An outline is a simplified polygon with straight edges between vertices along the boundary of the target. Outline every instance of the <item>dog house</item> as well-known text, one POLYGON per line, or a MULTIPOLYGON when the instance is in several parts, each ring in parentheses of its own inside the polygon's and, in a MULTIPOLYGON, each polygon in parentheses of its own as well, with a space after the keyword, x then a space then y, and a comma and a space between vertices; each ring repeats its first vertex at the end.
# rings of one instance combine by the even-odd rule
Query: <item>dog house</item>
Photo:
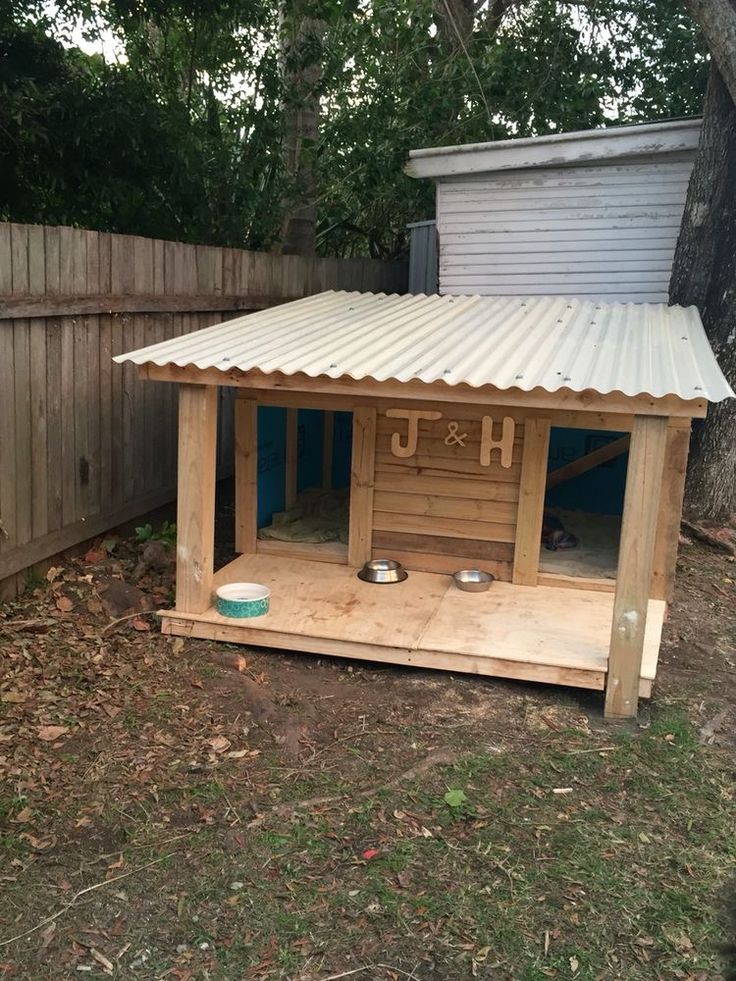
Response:
MULTIPOLYGON (((696 310, 656 304, 611 303, 554 297, 430 296, 326 292, 169 340, 116 358, 135 363, 147 379, 179 384, 179 474, 176 609, 162 611, 164 633, 251 645, 604 690, 607 716, 633 716, 655 679, 662 626, 673 583, 690 423, 706 414, 707 404, 733 395, 715 360, 696 310), (281 542, 259 538, 257 526, 257 415, 262 406, 284 406, 288 427, 305 408, 351 414, 352 439, 346 543, 281 542), (540 547, 551 426, 627 433, 630 443, 616 580, 540 571, 540 547), (235 514, 237 559, 214 570, 215 463, 218 386, 235 386, 235 514), (233 619, 217 613, 212 594, 222 584, 247 581, 271 588, 271 611, 254 619, 233 619), (365 561, 378 556, 396 558, 410 573, 404 582, 388 585, 365 583, 355 575, 365 561), (489 570, 497 578, 486 593, 463 593, 453 585, 452 572, 467 567, 489 570)), ((287 437, 286 477, 293 489, 296 452, 293 433, 287 437)))

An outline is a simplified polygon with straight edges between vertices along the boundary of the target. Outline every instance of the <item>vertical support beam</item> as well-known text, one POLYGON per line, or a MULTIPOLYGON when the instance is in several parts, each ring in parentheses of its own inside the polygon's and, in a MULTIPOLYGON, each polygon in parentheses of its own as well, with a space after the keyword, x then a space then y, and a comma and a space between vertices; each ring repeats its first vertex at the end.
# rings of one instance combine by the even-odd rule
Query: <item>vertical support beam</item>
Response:
POLYGON ((332 470, 334 443, 334 411, 326 409, 323 413, 323 439, 322 462, 322 488, 327 490, 332 488, 332 470))
POLYGON ((690 438, 690 425, 686 428, 670 426, 668 430, 659 514, 657 524, 651 597, 657 599, 662 599, 670 603, 673 597, 679 539, 690 438))
POLYGON ((289 509, 295 505, 297 497, 297 472, 298 440, 298 409, 288 408, 286 412, 285 457, 285 508, 289 509))
POLYGON ((218 391, 218 387, 183 383, 179 388, 178 496, 177 508, 176 609, 182 612, 202 613, 211 605, 213 584, 218 391))
POLYGON ((513 584, 537 586, 540 554, 551 423, 548 419, 527 418, 525 422, 519 497, 517 516, 513 574, 513 584))
POLYGON ((239 390, 235 402, 235 428, 234 432, 235 454, 235 550, 239 553, 255 553, 257 543, 257 401, 248 397, 246 392, 239 390))
POLYGON ((625 491, 606 689, 605 716, 611 718, 634 717, 637 713, 641 664, 654 559, 655 540, 667 436, 667 417, 635 416, 632 432, 625 491))
POLYGON ((348 566, 360 567, 371 557, 373 522, 373 510, 376 434, 376 409, 367 407, 355 407, 353 415, 351 477, 349 511, 348 566))

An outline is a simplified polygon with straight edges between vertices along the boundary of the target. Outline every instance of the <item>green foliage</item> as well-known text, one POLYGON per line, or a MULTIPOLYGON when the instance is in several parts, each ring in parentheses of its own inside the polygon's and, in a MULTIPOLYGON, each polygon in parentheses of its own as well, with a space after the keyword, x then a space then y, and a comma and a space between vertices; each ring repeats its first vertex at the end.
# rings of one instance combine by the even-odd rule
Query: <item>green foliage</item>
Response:
POLYGON ((150 523, 135 528, 135 541, 140 544, 150 541, 161 541, 171 545, 175 545, 177 530, 175 524, 165 520, 157 531, 150 523))
POLYGON ((464 792, 460 789, 449 789, 444 795, 443 800, 451 809, 459 809, 467 802, 467 798, 464 792))
POLYGON ((69 0, 56 6, 10 1, 0 14, 0 219, 57 223, 206 243, 268 249, 279 242, 283 200, 300 189, 290 188, 281 161, 282 111, 294 94, 284 92, 280 73, 281 39, 295 16, 317 18, 324 27, 298 56, 320 64, 319 90, 322 112, 318 142, 300 147, 303 157, 315 163, 318 185, 318 247, 324 254, 394 256, 406 249, 405 224, 433 215, 433 184, 407 178, 402 171, 411 148, 523 136, 699 113, 708 63, 696 30, 678 0, 591 0, 586 4, 561 0, 526 0, 510 5, 499 25, 481 4, 462 46, 436 22, 432 0, 219 0, 204 5, 195 0, 69 0), (113 36, 122 54, 117 64, 83 52, 71 44, 80 31, 88 42, 113 36))

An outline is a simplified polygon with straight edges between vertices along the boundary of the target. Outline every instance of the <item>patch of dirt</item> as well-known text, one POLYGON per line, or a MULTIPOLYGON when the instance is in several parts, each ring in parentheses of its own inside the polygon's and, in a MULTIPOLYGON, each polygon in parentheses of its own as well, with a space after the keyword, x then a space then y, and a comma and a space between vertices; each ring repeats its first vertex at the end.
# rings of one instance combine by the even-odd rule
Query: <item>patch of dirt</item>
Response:
MULTIPOLYGON (((504 756, 568 736, 605 745, 611 730, 602 720, 602 697, 597 693, 241 647, 161 636, 153 611, 173 601, 172 568, 165 554, 143 560, 139 549, 129 541, 108 542, 49 572, 46 584, 0 611, 0 818, 8 856, 0 880, 12 888, 43 873, 58 907, 89 882, 106 881, 161 858, 170 843, 210 831, 236 855, 249 847, 248 827, 260 827, 265 815, 278 815, 298 826, 298 806, 321 801, 351 800, 350 814, 428 760, 504 756)), ((736 566, 729 557, 697 544, 682 547, 677 594, 666 623, 653 707, 680 706, 699 729, 702 741, 718 750, 733 751, 736 729, 736 566)), ((60 923, 58 931, 38 940, 40 958, 61 950, 57 978, 72 977, 88 948, 78 930, 70 934, 60 923)), ((28 919, 26 906, 8 903, 1 933, 7 937, 28 919)), ((111 889, 109 923, 115 923, 125 894, 124 882, 117 894, 111 889)), ((135 926, 135 950, 145 950, 143 922, 135 926)), ((49 899, 42 890, 28 900, 45 910, 49 899)), ((424 841, 427 821, 418 816, 415 834, 424 841)), ((128 976, 147 977, 145 961, 128 976)), ((7 977, 47 978, 48 974, 11 974, 7 977)), ((175 979, 206 976, 169 972, 175 979)), ((337 829, 333 846, 344 849, 337 829)), ((639 724, 647 727, 649 712, 644 711, 639 724)), ((411 803, 417 814, 428 804, 411 803)), ((134 909, 125 915, 136 924, 134 909)))
POLYGON ((699 728, 706 727, 708 743, 732 749, 736 748, 736 563, 731 557, 700 544, 694 543, 680 547, 675 598, 669 609, 663 635, 654 699, 685 704, 690 717, 699 728), (718 721, 712 733, 708 728, 715 717, 718 721))

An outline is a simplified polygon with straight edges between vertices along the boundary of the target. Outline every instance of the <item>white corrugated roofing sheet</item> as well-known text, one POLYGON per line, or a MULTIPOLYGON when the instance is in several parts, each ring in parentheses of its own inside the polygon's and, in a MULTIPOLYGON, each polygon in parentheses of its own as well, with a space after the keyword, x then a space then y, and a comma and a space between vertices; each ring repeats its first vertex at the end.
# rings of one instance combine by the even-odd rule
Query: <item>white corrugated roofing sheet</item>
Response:
POLYGON ((670 395, 719 401, 733 394, 715 359, 696 309, 658 304, 610 303, 553 297, 520 297, 393 295, 330 291, 238 318, 116 357, 117 362, 264 372, 340 378, 434 382, 524 389, 620 392, 631 396, 645 393, 655 398, 670 395))

